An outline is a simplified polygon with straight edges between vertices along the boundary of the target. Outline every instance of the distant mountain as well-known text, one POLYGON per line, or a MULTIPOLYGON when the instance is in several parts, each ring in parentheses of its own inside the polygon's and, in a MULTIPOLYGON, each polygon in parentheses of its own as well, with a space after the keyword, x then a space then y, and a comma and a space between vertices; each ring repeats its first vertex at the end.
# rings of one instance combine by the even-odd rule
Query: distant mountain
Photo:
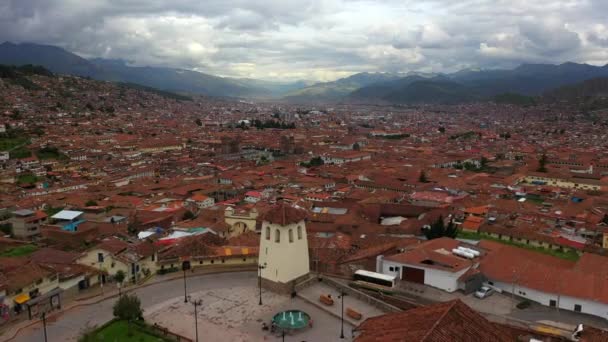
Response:
POLYGON ((416 103, 426 102, 433 103, 452 103, 486 99, 493 100, 498 95, 504 95, 497 98, 501 101, 513 101, 520 102, 523 98, 514 99, 513 93, 522 96, 535 96, 553 88, 586 80, 591 78, 608 76, 608 66, 598 67, 585 64, 565 63, 560 65, 538 64, 525 64, 513 70, 464 70, 451 74, 430 78, 423 82, 419 79, 407 77, 401 79, 376 83, 359 89, 349 94, 348 99, 352 102, 371 102, 416 103))
POLYGON ((381 82, 394 80, 400 78, 399 74, 383 73, 369 73, 365 72, 356 74, 330 82, 319 83, 300 89, 294 91, 287 94, 284 99, 290 102, 310 103, 313 102, 334 102, 339 101, 354 91, 371 84, 381 82))
POLYGON ((590 111, 602 109, 608 109, 608 77, 601 77, 588 80, 576 84, 564 86, 548 91, 543 94, 541 99, 548 103, 562 103, 571 105, 585 111, 590 111))
POLYGON ((40 65, 50 70, 54 73, 93 77, 102 71, 94 64, 83 58, 58 47, 47 45, 32 44, 28 43, 15 44, 8 42, 0 44, 0 64, 21 66, 27 64, 40 65))
POLYGON ((132 67, 122 60, 94 59, 88 60, 58 47, 52 46, 26 43, 16 44, 7 42, 0 45, 0 64, 17 65, 33 64, 43 66, 55 73, 90 77, 95 79, 116 82, 137 84, 172 92, 198 94, 212 96, 268 98, 281 96, 288 92, 306 86, 303 82, 284 83, 242 79, 225 78, 189 70, 159 67, 132 67))

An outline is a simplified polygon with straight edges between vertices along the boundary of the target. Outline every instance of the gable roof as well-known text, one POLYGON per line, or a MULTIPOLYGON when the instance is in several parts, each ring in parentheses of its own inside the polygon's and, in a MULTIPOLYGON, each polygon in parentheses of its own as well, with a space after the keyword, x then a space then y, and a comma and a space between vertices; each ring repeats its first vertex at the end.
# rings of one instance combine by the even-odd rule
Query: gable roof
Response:
POLYGON ((307 212, 289 205, 284 202, 281 202, 275 206, 268 211, 262 216, 262 220, 274 224, 285 226, 293 223, 297 223, 303 220, 307 217, 307 212))
POLYGON ((367 319, 355 330, 362 333, 353 341, 357 342, 426 341, 466 342, 471 341, 512 341, 512 337, 507 329, 492 323, 457 299, 451 301, 429 306, 416 308, 404 312, 392 313, 367 319))

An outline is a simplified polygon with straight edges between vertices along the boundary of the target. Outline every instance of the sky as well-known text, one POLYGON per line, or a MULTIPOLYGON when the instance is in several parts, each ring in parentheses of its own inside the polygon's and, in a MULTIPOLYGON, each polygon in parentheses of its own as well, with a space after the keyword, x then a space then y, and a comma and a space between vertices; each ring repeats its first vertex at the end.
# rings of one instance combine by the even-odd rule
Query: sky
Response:
POLYGON ((608 0, 342 0, 5 0, 0 2, 0 41, 29 42, 56 45, 85 57, 124 59, 135 65, 163 66, 190 69, 222 76, 282 80, 304 80, 328 81, 360 72, 451 72, 466 68, 511 68, 523 63, 560 63, 568 61, 601 65, 608 64, 608 0))

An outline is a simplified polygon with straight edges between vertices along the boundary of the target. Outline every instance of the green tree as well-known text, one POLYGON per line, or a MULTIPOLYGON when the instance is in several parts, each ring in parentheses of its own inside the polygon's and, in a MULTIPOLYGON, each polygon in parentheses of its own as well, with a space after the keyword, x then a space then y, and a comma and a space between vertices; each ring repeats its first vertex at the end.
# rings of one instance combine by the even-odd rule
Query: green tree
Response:
POLYGON ((431 224, 430 228, 423 230, 424 235, 430 240, 438 238, 445 237, 456 238, 458 231, 457 227, 451 219, 446 227, 444 220, 442 216, 440 216, 431 224))
POLYGON ((131 335, 130 326, 132 321, 143 320, 143 311, 140 300, 136 295, 127 295, 129 294, 119 297, 118 301, 114 304, 113 309, 113 314, 115 317, 128 322, 128 335, 131 335))
POLYGON ((88 200, 85 204, 85 206, 89 207, 92 206, 96 206, 99 204, 96 201, 92 200, 88 200))
POLYGON ((424 170, 421 170, 420 173, 418 181, 422 183, 427 183, 428 181, 426 174, 424 170))
POLYGON ((122 284, 124 281, 126 277, 125 272, 122 270, 118 270, 114 276, 114 280, 119 284, 119 295, 120 297, 121 293, 122 284))
POLYGON ((547 172, 546 164, 547 162, 547 158, 546 154, 543 153, 539 160, 539 166, 537 170, 537 172, 547 172))
POLYGON ((190 220, 194 218, 195 218, 195 214, 192 211, 188 210, 184 213, 183 218, 183 220, 190 220))

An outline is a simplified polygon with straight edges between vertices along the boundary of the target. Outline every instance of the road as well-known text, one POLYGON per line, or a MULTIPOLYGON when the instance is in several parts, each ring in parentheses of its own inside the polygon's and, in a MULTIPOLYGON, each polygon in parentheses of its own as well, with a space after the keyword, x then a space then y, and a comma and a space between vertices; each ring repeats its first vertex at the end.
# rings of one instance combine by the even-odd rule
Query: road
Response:
MULTIPOLYGON (((75 308, 64 313, 52 321, 47 321, 48 340, 52 342, 57 341, 76 341, 84 327, 89 326, 100 325, 112 319, 112 307, 117 298, 111 298, 97 304, 75 308)), ((187 283, 188 290, 193 292, 220 288, 225 287, 251 284, 257 286, 256 272, 235 272, 233 273, 226 273, 202 275, 188 278, 187 283)), ((140 298, 144 309, 176 297, 184 296, 183 279, 177 279, 164 282, 157 283, 133 291, 140 298)), ((42 324, 38 324, 21 332, 12 342, 36 342, 43 341, 42 324)))

